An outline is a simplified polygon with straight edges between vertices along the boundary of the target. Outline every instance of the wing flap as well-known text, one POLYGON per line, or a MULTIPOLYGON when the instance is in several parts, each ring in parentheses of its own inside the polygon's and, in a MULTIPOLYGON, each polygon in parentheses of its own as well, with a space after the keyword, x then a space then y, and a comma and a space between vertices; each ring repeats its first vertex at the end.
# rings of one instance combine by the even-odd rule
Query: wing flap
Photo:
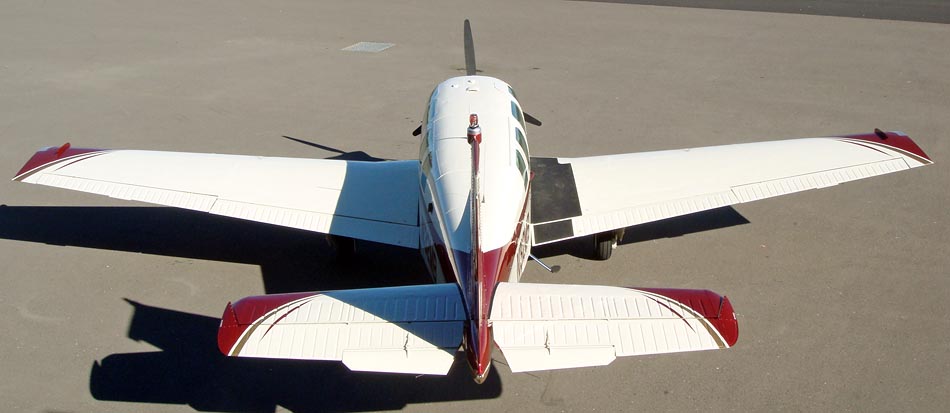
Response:
POLYGON ((558 158, 559 163, 570 167, 539 169, 539 182, 550 179, 558 185, 538 185, 539 196, 534 196, 532 202, 544 203, 547 199, 562 199, 567 192, 573 197, 572 208, 557 208, 552 205, 532 205, 532 210, 563 211, 559 214, 538 214, 533 224, 536 245, 593 234, 735 204, 807 190, 826 187, 850 181, 904 170, 932 163, 914 142, 899 132, 882 132, 873 134, 751 143, 679 150, 576 158, 558 158), (543 196, 547 187, 562 191, 557 197, 543 196), (546 170, 561 171, 552 178, 545 177, 546 170))
POLYGON ((494 339, 514 372, 605 365, 617 357, 727 348, 735 344, 738 336, 737 323, 729 300, 707 290, 641 289, 601 286, 501 283, 495 293, 491 316, 494 339))
POLYGON ((223 316, 218 338, 219 348, 225 355, 245 357, 341 361, 351 370, 425 374, 446 374, 454 361, 455 353, 461 342, 465 315, 457 285, 452 284, 427 285, 334 291, 318 293, 300 293, 249 297, 228 305, 223 316))
POLYGON ((183 208, 266 223, 408 247, 418 247, 418 161, 369 162, 147 151, 79 149, 64 145, 60 148, 49 148, 36 152, 14 180, 104 195, 116 198, 183 208))

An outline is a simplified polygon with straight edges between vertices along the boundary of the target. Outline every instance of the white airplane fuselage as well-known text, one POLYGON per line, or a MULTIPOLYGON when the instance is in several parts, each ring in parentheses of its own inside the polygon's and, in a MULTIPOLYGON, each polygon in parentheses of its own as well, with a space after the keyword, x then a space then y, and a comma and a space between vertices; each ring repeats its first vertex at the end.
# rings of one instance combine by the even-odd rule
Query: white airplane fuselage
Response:
POLYGON ((468 316, 463 347, 477 380, 484 380, 490 366, 492 339, 488 318, 494 290, 498 282, 517 282, 527 262, 531 243, 529 227, 531 176, 523 113, 513 91, 508 84, 495 78, 480 76, 464 76, 449 79, 438 85, 432 93, 423 120, 420 153, 420 248, 429 273, 439 282, 455 282, 459 285, 468 316), (471 142, 468 135, 471 114, 476 114, 481 132, 481 142, 471 142))

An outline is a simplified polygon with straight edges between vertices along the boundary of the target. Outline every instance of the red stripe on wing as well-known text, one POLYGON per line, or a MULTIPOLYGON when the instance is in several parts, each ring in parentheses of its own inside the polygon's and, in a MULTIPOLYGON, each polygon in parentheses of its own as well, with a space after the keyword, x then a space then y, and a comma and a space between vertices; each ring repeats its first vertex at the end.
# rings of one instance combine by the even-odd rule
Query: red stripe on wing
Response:
POLYGON ((318 294, 313 292, 278 294, 247 297, 233 303, 229 303, 224 311, 218 333, 218 347, 223 354, 228 355, 235 344, 246 330, 259 319, 275 309, 293 301, 318 294))
POLYGON ((884 132, 876 129, 875 133, 849 135, 841 136, 845 138, 860 140, 884 145, 904 151, 920 157, 932 163, 931 158, 909 137, 897 132, 884 132))
POLYGON ((732 305, 728 298, 708 290, 673 289, 665 288, 636 288, 640 290, 660 295, 676 301, 690 308, 710 322, 716 329, 730 347, 736 343, 738 338, 738 325, 732 305))
POLYGON ((23 166, 16 175, 14 179, 18 178, 26 173, 59 160, 86 153, 101 151, 103 149, 85 148, 75 148, 71 147, 70 143, 66 143, 59 147, 49 147, 36 152, 23 166))

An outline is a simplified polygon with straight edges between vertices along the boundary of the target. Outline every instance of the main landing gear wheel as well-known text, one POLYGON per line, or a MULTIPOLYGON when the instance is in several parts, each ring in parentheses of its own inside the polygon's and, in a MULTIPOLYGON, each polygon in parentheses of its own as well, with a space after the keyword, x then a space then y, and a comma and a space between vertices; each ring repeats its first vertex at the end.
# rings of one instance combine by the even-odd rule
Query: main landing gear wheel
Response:
POLYGON ((336 256, 336 260, 344 263, 351 262, 355 256, 356 250, 356 240, 353 238, 335 235, 327 235, 327 240, 332 248, 333 248, 336 256))
POLYGON ((616 247, 623 236, 624 230, 618 230, 609 232, 594 234, 594 243, 593 247, 594 259, 599 260, 606 260, 611 257, 613 249, 616 247))

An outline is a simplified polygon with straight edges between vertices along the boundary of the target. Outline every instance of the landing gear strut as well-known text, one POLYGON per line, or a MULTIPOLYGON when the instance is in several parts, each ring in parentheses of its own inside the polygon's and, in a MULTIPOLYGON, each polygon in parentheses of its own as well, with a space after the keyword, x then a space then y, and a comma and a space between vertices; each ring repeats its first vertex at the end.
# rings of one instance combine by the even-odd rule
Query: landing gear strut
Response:
POLYGON ((613 250, 618 244, 623 237, 625 231, 623 229, 596 234, 595 233, 593 240, 593 249, 594 259, 599 260, 606 260, 610 258, 613 250))

